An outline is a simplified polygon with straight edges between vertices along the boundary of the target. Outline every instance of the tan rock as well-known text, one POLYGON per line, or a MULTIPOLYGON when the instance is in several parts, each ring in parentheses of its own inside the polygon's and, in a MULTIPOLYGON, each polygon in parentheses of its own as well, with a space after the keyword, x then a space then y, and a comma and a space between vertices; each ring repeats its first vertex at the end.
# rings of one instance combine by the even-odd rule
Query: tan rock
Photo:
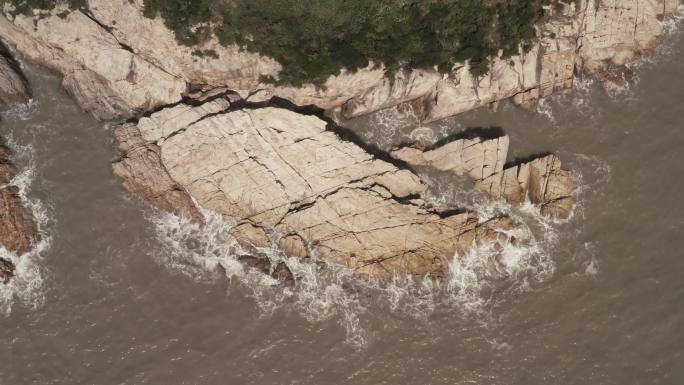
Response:
MULTIPOLYGON (((373 157, 354 143, 343 141, 317 117, 298 114, 284 109, 270 108, 215 112, 207 106, 182 107, 176 106, 155 113, 136 127, 141 132, 132 140, 118 132, 134 130, 129 124, 116 129, 125 152, 139 140, 146 146, 159 146, 161 162, 171 179, 202 205, 237 221, 238 225, 230 230, 249 254, 243 258, 245 263, 271 273, 271 265, 259 253, 258 248, 271 246, 275 242, 288 255, 304 259, 311 249, 320 257, 356 270, 362 276, 384 281, 395 275, 438 276, 455 253, 464 253, 480 237, 477 217, 471 213, 451 214, 430 211, 418 197, 427 188, 415 174, 373 157), (194 116, 182 125, 177 123, 182 119, 166 119, 179 113, 183 116, 194 116)), ((497 226, 491 225, 490 230, 495 233, 497 226)))
MULTIPOLYGON (((411 109, 423 120, 435 120, 511 98, 517 104, 533 110, 541 97, 571 89, 575 73, 602 74, 610 66, 620 66, 650 52, 662 39, 664 32, 659 20, 677 14, 676 0, 626 0, 618 2, 600 2, 596 0, 580 0, 573 2, 537 28, 539 37, 530 50, 507 59, 493 58, 489 74, 476 78, 472 76, 467 63, 455 67, 446 77, 433 70, 419 70, 399 74, 391 81, 385 77, 383 69, 369 66, 354 73, 345 72, 331 77, 321 86, 279 87, 258 83, 261 75, 276 75, 281 66, 271 59, 240 50, 236 46, 222 47, 213 39, 193 48, 180 46, 161 19, 148 19, 141 14, 142 2, 125 0, 88 0, 92 18, 75 11, 65 18, 56 16, 66 8, 58 6, 55 10, 31 17, 20 16, 0 18, 0 34, 28 58, 56 70, 65 77, 63 85, 83 107, 101 119, 129 117, 143 111, 178 102, 192 84, 228 88, 253 101, 264 101, 273 96, 285 98, 297 105, 315 105, 327 111, 340 111, 343 117, 348 118, 399 105, 411 109), (191 54, 196 49, 217 51, 218 58, 199 58, 191 54)), ((604 82, 612 92, 620 84, 604 82)))
POLYGON ((121 160, 113 164, 113 170, 116 175, 122 178, 124 187, 129 191, 145 200, 157 208, 191 219, 197 222, 203 222, 203 217, 193 202, 191 197, 176 183, 170 178, 160 159, 160 150, 157 145, 148 143, 141 138, 137 125, 125 124, 115 129, 115 135, 119 144, 119 148, 123 155, 121 160))
POLYGON ((230 229, 230 234, 234 236, 245 251, 251 254, 256 254, 257 252, 256 248, 266 248, 271 246, 272 244, 270 235, 265 231, 263 227, 246 222, 230 229))
POLYGON ((404 161, 411 165, 428 166, 443 171, 450 171, 460 176, 468 176, 476 180, 481 180, 502 171, 505 163, 510 139, 506 136, 493 139, 474 138, 470 139, 461 139, 449 142, 432 150, 424 151, 414 147, 406 147, 393 150, 390 155, 394 158, 404 161))
POLYGON ((492 139, 475 138, 454 140, 431 150, 424 151, 417 147, 406 147, 395 149, 389 154, 394 158, 401 160, 413 166, 428 166, 443 171, 449 171, 460 176, 468 176, 474 180, 477 189, 496 199, 504 199, 513 204, 520 205, 528 199, 533 203, 540 206, 543 215, 560 218, 567 218, 570 214, 575 202, 571 195, 576 188, 574 177, 571 172, 561 169, 561 161, 554 155, 543 156, 527 162, 504 169, 509 143, 507 135, 492 139))
POLYGON ((288 255, 293 257, 302 258, 306 258, 308 255, 308 250, 306 245, 304 241, 301 236, 295 235, 289 235, 284 237, 280 240, 278 244, 280 249, 284 251, 288 255))
POLYGON ((514 204, 523 204, 527 198, 534 204, 540 206, 542 215, 563 219, 568 218, 575 203, 575 199, 571 196, 576 187, 574 175, 569 171, 561 169, 561 161, 554 155, 547 155, 522 164, 516 165, 490 177, 476 182, 476 188, 495 198, 503 198, 514 204))

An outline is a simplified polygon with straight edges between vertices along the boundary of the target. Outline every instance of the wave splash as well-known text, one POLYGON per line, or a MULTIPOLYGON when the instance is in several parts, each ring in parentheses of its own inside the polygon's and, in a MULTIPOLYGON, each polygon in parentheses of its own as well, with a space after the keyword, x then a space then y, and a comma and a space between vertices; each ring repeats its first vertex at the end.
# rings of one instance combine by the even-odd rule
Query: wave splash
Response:
MULTIPOLYGON (((396 277, 389 283, 382 284, 358 280, 351 269, 325 262, 314 253, 310 259, 302 260, 285 256, 276 246, 257 249, 271 260, 272 267, 283 261, 295 276, 295 282, 291 285, 283 284, 269 276, 238 262, 238 256, 246 253, 228 231, 235 223, 210 210, 202 209, 207 224, 201 226, 170 214, 152 211, 147 216, 153 224, 162 248, 156 256, 161 264, 194 279, 209 281, 223 277, 246 288, 266 316, 285 306, 296 309, 309 322, 335 320, 346 330, 347 342, 356 346, 364 346, 367 341, 365 323, 370 309, 377 311, 384 308, 397 315, 422 318, 427 317, 439 307, 453 308, 466 316, 480 316, 508 293, 517 293, 526 291, 550 278, 556 269, 548 249, 557 239, 551 223, 546 223, 541 240, 526 222, 542 223, 537 208, 526 207, 513 215, 522 225, 508 234, 509 241, 503 249, 495 250, 490 247, 475 247, 465 255, 454 256, 441 282, 424 279, 415 280, 409 277, 396 277)), ((483 216, 509 209, 504 203, 482 205, 483 216)))
POLYGON ((201 209, 205 219, 205 225, 201 226, 171 214, 154 211, 147 216, 153 224, 162 247, 157 256, 159 262, 194 279, 211 280, 221 276, 238 283, 247 289, 265 315, 271 314, 284 305, 294 305, 307 320, 314 322, 336 319, 347 332, 347 341, 358 346, 365 344, 364 332, 360 325, 360 316, 365 310, 358 295, 348 290, 356 280, 351 270, 337 265, 327 265, 313 253, 310 261, 302 261, 284 255, 277 247, 259 248, 257 252, 265 254, 274 266, 281 262, 285 263, 295 277, 295 283, 289 286, 278 281, 270 276, 248 267, 238 261, 238 256, 247 254, 233 237, 228 234, 230 229, 236 224, 213 211, 201 209))

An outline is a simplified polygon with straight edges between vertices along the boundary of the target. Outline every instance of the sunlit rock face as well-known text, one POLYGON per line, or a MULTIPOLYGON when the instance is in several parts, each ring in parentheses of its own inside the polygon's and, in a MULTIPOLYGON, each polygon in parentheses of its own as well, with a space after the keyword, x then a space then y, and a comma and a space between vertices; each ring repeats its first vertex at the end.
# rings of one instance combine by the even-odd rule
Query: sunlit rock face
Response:
POLYGON ((254 101, 280 96, 298 105, 313 105, 348 118, 409 102, 422 120, 435 120, 510 98, 517 104, 532 109, 539 99, 552 93, 571 89, 574 77, 580 74, 597 75, 607 89, 613 91, 620 88, 629 77, 622 66, 651 51, 665 34, 659 20, 676 14, 678 3, 673 0, 626 0, 618 2, 576 1, 559 12, 554 10, 546 23, 538 27, 538 38, 530 50, 507 59, 493 59, 489 74, 473 78, 467 64, 455 67, 450 74, 443 75, 433 70, 419 70, 399 74, 392 80, 385 77, 383 69, 370 66, 355 73, 343 73, 331 77, 320 86, 276 87, 258 82, 262 75, 276 75, 281 67, 275 61, 231 46, 223 47, 214 39, 192 48, 180 46, 161 19, 148 19, 142 15, 142 2, 125 0, 89 0, 90 16, 75 11, 64 16, 62 7, 39 15, 0 18, 0 34, 28 58, 55 70, 64 76, 63 86, 75 97, 81 106, 101 119, 128 117, 161 106, 178 102, 191 85, 227 87, 254 101), (215 50, 219 58, 193 56, 192 51, 197 50, 215 50))
POLYGON ((576 200, 571 196, 576 187, 576 180, 571 171, 561 169, 561 161, 554 155, 544 155, 526 162, 505 166, 508 151, 509 139, 506 135, 492 139, 476 138, 455 140, 426 151, 415 146, 398 148, 391 152, 392 157, 403 161, 413 166, 428 166, 441 171, 448 171, 460 176, 467 176, 475 181, 475 187, 495 199, 504 199, 513 205, 520 205, 528 201, 539 206, 542 214, 553 218, 568 219, 576 200))
POLYGON ((199 106, 177 106, 162 110, 140 120, 136 125, 126 124, 116 129, 119 140, 129 140, 123 133, 136 130, 140 148, 156 147, 154 151, 144 150, 148 157, 157 156, 156 160, 132 163, 126 149, 136 148, 124 145, 125 156, 113 168, 124 180, 124 185, 158 207, 194 217, 191 196, 201 205, 236 221, 237 225, 230 231, 245 245, 263 247, 276 243, 289 255, 304 258, 313 253, 329 261, 355 269, 361 276, 382 280, 388 279, 394 275, 439 276, 455 253, 464 253, 473 245, 502 241, 507 238, 502 232, 513 227, 510 218, 498 218, 482 224, 474 213, 462 211, 441 212, 430 209, 419 197, 427 188, 413 172, 376 158, 354 143, 343 140, 327 128, 327 123, 319 118, 273 107, 216 111, 216 103, 228 108, 227 102, 215 100, 199 106), (165 198, 175 191, 186 195, 174 200, 165 198), (144 175, 150 169, 156 170, 152 178, 144 175))

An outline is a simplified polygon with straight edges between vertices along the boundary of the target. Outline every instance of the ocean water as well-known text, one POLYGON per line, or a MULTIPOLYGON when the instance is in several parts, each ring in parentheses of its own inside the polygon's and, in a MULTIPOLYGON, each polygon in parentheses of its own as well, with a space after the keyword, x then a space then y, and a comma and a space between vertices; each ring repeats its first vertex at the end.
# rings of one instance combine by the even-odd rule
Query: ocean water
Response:
POLYGON ((522 223, 497 262, 486 247, 455 257, 441 285, 398 278, 388 286, 358 281, 350 271, 315 260, 308 264, 285 258, 276 248, 264 250, 272 260, 285 261, 299 278, 294 285, 281 285, 266 276, 246 269, 235 260, 237 245, 225 232, 233 224, 215 213, 205 212, 208 224, 203 229, 154 210, 125 192, 109 166, 116 159, 111 128, 83 113, 59 87, 59 79, 38 67, 23 64, 36 94, 31 104, 1 112, 0 132, 17 151, 16 164, 23 170, 16 181, 39 220, 43 240, 36 251, 20 259, 1 249, 0 254, 17 262, 19 278, 0 290, 0 384, 632 384, 684 384, 684 254, 680 242, 684 231, 683 176, 684 40, 676 28, 653 57, 635 64, 638 78, 625 94, 609 98, 591 80, 578 81, 575 93, 547 98, 536 112, 526 112, 504 103, 496 113, 483 109, 422 126, 411 114, 388 110, 344 124, 383 149, 413 139, 430 143, 468 129, 502 130, 511 137, 510 159, 551 151, 580 176, 577 207, 569 221, 546 221, 531 204, 517 209, 474 193, 469 182, 439 173, 423 173, 431 188, 427 200, 475 209, 485 219, 504 212, 522 223))

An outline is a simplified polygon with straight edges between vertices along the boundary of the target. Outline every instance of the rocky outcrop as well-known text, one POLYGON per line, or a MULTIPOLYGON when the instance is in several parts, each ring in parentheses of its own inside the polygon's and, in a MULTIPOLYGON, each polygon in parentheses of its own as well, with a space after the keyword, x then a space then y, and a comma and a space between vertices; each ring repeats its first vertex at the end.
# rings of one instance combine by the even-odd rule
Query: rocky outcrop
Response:
POLYGON ((392 157, 403 161, 413 166, 425 166, 444 171, 448 171, 460 176, 467 176, 473 179, 477 189, 496 199, 504 199, 510 203, 521 206, 527 200, 539 206, 543 215, 555 218, 565 219, 569 217, 575 202, 572 196, 576 183, 572 172, 561 169, 561 161, 554 155, 546 155, 537 157, 531 161, 523 162, 505 167, 510 139, 506 135, 490 139, 480 137, 454 140, 433 149, 422 149, 418 146, 397 148, 390 153, 392 157))
MULTIPOLYGON (((117 134, 136 130, 136 140, 145 139, 135 147, 124 143, 124 160, 113 167, 128 188, 147 182, 148 186, 157 185, 156 179, 171 180, 199 203, 238 222, 231 232, 247 249, 278 245, 288 255, 303 258, 314 254, 328 261, 352 268, 361 276, 385 280, 395 275, 438 276, 455 253, 465 253, 474 243, 505 243, 504 231, 514 226, 510 218, 500 218, 483 223, 471 212, 431 210, 419 197, 426 187, 414 173, 373 156, 354 143, 343 140, 327 128, 327 123, 319 118, 273 107, 231 110, 226 99, 216 99, 198 106, 181 105, 161 110, 141 119, 136 125, 126 124, 117 129, 117 134), (127 170, 121 163, 131 156, 130 148, 146 148, 156 145, 157 151, 144 150, 152 157, 156 155, 154 175, 150 178, 127 170)), ((160 194, 142 195, 152 204, 168 210, 167 201, 156 199, 160 194)), ((257 259, 251 260, 256 267, 264 268, 257 259)), ((135 169, 138 165, 130 163, 129 168, 135 169)))
MULTIPOLYGON (((33 215, 30 209, 26 207, 20 195, 18 187, 8 185, 16 174, 16 168, 10 163, 9 156, 12 152, 0 142, 0 180, 0 215, 0 245, 12 252, 21 255, 32 250, 40 239, 33 215)), ((14 266, 11 261, 0 258, 0 282, 6 283, 14 274, 14 266)))
POLYGON ((158 145, 146 142, 141 136, 138 127, 133 124, 125 124, 115 129, 115 135, 119 149, 124 156, 113 165, 114 173, 121 177, 125 188, 158 208, 193 220, 197 222, 202 222, 202 216, 189 195, 177 183, 172 180, 161 162, 161 152, 158 145))
POLYGON ((27 80, 21 71, 18 64, 11 55, 5 45, 0 42, 0 104, 24 103, 28 102, 31 96, 31 92, 29 84, 27 80))
MULTIPOLYGON (((102 120, 138 117, 114 130, 123 157, 113 167, 127 189, 159 208, 202 222, 196 202, 238 222, 231 231, 246 249, 254 248, 244 262, 278 276, 287 276, 281 265, 272 266, 258 256, 258 248, 276 244, 290 256, 305 258, 313 255, 350 267, 361 275, 385 280, 395 274, 438 276, 451 256, 478 244, 501 245, 506 242, 505 231, 514 225, 508 217, 481 222, 472 212, 431 209, 420 197, 427 187, 415 174, 398 163, 374 157, 357 144, 339 138, 320 118, 256 104, 280 97, 300 106, 314 105, 326 111, 329 116, 354 117, 397 105, 414 110, 421 120, 435 120, 507 99, 521 106, 532 109, 541 97, 570 89, 576 76, 596 74, 607 89, 615 90, 632 76, 625 64, 651 52, 665 33, 659 21, 676 13, 676 0, 572 1, 537 28, 539 37, 529 50, 507 59, 493 58, 489 74, 474 78, 466 62, 444 75, 432 70, 415 70, 387 79, 382 68, 369 67, 353 73, 344 72, 316 86, 278 87, 260 83, 262 75, 276 76, 281 67, 275 61, 211 40, 193 48, 180 46, 162 20, 143 17, 141 0, 87 0, 89 12, 65 12, 65 4, 48 12, 0 17, 0 35, 26 57, 63 75, 63 86, 83 108, 102 120), (234 90, 196 99, 195 90, 234 90), (193 56, 193 50, 214 50, 219 58, 193 56)), ((573 178, 552 155, 505 168, 508 138, 461 140, 430 150, 403 149, 393 155, 407 163, 433 167, 472 177, 481 191, 517 204, 529 199, 548 216, 567 217, 572 209, 573 178)))
MULTIPOLYGON (((32 251, 39 239, 38 230, 31 210, 26 207, 19 193, 19 188, 10 185, 17 174, 17 169, 11 161, 12 152, 0 137, 0 245, 10 251, 20 255, 32 251)), ((0 43, 0 105, 18 102, 28 102, 31 96, 30 88, 27 80, 19 68, 18 64, 0 43)), ((0 258, 0 283, 6 283, 14 276, 14 266, 11 261, 0 258)))
POLYGON ((623 0, 619 1, 577 0, 564 7, 562 11, 549 10, 551 17, 538 28, 538 39, 529 50, 507 59, 493 59, 489 74, 476 78, 471 75, 467 64, 455 67, 450 74, 444 76, 433 70, 420 70, 398 74, 396 79, 387 79, 382 68, 369 67, 354 73, 344 73, 330 77, 322 86, 276 87, 258 82, 262 75, 276 75, 281 67, 273 60, 239 50, 236 46, 221 47, 215 39, 193 48, 180 46, 161 19, 148 19, 142 16, 142 0, 88 0, 90 13, 72 12, 65 16, 63 7, 29 17, 23 16, 0 18, 0 35, 27 57, 64 75, 63 86, 83 107, 101 119, 128 117, 165 105, 178 102, 190 85, 208 85, 238 90, 243 97, 262 102, 276 96, 287 99, 297 105, 314 105, 347 118, 402 104, 411 105, 422 120, 435 120, 510 98, 518 105, 533 109, 539 99, 555 92, 570 90, 575 77, 582 74, 597 75, 607 88, 613 90, 629 79, 625 64, 651 52, 665 33, 659 21, 676 13, 678 2, 674 0, 623 0), (214 50, 219 58, 193 56, 193 50, 214 50))

